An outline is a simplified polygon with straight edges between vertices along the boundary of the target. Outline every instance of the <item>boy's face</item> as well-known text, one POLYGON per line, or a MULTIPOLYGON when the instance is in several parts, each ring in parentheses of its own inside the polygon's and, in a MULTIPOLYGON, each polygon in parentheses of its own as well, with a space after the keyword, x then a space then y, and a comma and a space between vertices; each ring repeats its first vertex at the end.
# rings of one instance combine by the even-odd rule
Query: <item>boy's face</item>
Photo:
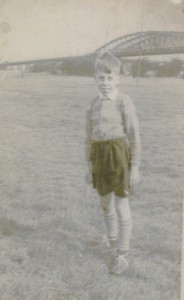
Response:
POLYGON ((120 76, 116 74, 113 73, 109 74, 102 72, 98 72, 95 76, 96 81, 100 92, 103 96, 108 97, 110 95, 113 90, 117 89, 117 86, 119 82, 120 76))

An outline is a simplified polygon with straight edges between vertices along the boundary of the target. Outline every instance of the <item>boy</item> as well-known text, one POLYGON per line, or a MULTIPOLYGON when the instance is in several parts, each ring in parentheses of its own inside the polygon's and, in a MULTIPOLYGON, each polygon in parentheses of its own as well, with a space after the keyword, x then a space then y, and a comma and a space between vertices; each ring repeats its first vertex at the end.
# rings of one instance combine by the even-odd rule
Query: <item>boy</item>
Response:
POLYGON ((95 77, 99 92, 99 96, 92 101, 87 109, 87 147, 86 151, 89 167, 88 182, 90 177, 94 187, 99 194, 107 231, 107 235, 111 251, 114 255, 114 259, 110 268, 110 273, 119 275, 129 267, 126 258, 129 252, 129 245, 132 228, 132 221, 128 198, 131 187, 135 186, 140 180, 139 170, 141 147, 138 120, 135 107, 132 101, 127 95, 118 93, 118 85, 120 77, 121 63, 118 58, 114 57, 111 53, 107 52, 100 55, 97 59, 95 65, 95 77), (119 222, 119 231, 118 228, 118 220, 119 222))

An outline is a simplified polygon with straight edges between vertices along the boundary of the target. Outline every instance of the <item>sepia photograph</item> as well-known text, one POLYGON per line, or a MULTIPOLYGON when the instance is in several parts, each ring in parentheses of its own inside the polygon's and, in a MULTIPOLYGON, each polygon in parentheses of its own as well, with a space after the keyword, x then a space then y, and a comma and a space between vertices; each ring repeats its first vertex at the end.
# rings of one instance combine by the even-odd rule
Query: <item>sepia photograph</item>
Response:
POLYGON ((0 167, 0 300, 184 300, 184 219, 183 215, 184 173, 184 0, 0 0, 0 167))

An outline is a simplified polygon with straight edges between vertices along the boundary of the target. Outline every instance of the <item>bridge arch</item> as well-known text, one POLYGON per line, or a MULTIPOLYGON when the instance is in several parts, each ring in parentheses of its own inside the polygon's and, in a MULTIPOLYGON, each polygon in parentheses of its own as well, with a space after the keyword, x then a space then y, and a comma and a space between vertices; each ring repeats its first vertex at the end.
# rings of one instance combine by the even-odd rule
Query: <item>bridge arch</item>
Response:
POLYGON ((173 54, 180 53, 184 53, 184 32, 157 31, 149 31, 145 32, 138 32, 131 34, 126 35, 115 39, 99 48, 93 54, 98 54, 105 51, 109 51, 120 57, 130 56, 151 55, 173 54))

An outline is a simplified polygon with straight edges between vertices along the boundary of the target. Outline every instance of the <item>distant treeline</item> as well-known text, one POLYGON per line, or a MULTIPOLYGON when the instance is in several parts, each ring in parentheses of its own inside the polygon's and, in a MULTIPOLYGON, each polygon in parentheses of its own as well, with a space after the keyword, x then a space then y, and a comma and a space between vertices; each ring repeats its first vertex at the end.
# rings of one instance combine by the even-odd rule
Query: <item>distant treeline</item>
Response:
POLYGON ((46 71, 50 72, 54 74, 79 75, 77 76, 93 76, 94 72, 94 60, 93 58, 89 56, 90 57, 71 57, 67 58, 60 62, 45 62, 35 63, 32 68, 31 72, 42 72, 46 71))
POLYGON ((143 59, 133 61, 130 67, 130 72, 133 77, 139 76, 144 77, 154 76, 157 77, 180 77, 184 78, 184 61, 179 59, 175 58, 169 61, 165 61, 159 62, 155 61, 151 61, 147 58, 143 58, 143 59))
MULTIPOLYGON (((122 65, 121 74, 134 77, 140 76, 141 77, 153 77, 151 76, 160 77, 180 77, 184 78, 184 61, 180 59, 175 58, 169 61, 152 61, 144 57, 145 58, 131 59, 122 59, 122 65)), ((92 56, 86 57, 72 57, 68 58, 63 61, 59 62, 47 62, 35 63, 31 68, 30 72, 43 72, 47 71, 53 74, 60 74, 82 76, 93 76, 94 72, 94 59, 92 56)))

